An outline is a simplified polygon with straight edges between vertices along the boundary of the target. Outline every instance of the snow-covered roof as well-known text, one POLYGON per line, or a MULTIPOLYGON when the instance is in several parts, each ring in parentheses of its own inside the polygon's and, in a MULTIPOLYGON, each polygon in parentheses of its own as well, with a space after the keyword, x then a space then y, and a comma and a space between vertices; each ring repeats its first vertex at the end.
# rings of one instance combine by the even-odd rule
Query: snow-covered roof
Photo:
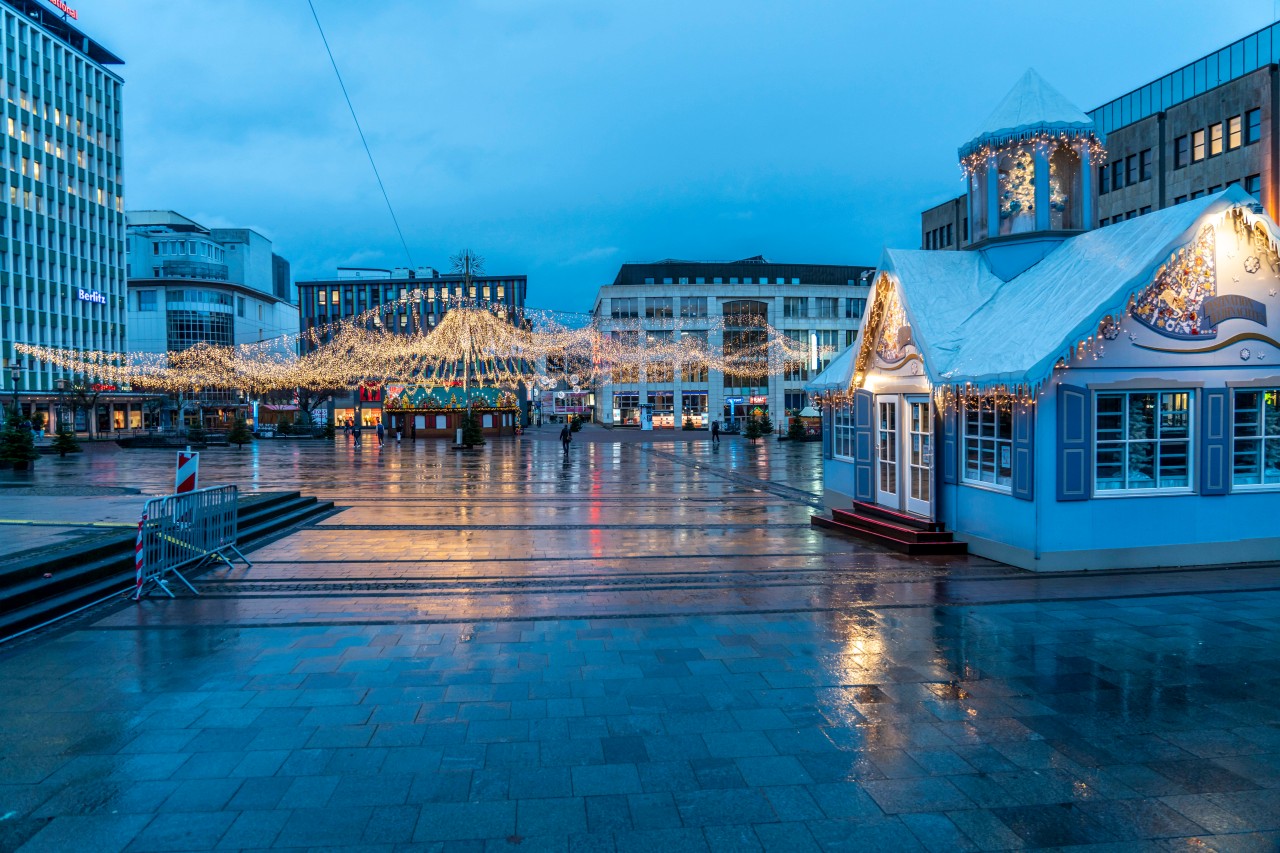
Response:
POLYGON ((1020 139, 1030 138, 1045 133, 1084 135, 1096 132, 1093 120, 1047 82, 1033 69, 1029 68, 959 152, 961 158, 986 146, 996 147, 1020 139))
POLYGON ((819 393, 834 391, 844 392, 850 387, 853 373, 855 346, 850 346, 835 356, 830 364, 805 385, 805 390, 810 392, 819 393))
MULTIPOLYGON (((886 250, 879 268, 901 287, 903 305, 915 345, 920 349, 928 378, 934 385, 1033 386, 1043 382, 1070 346, 1097 332, 1100 318, 1125 312, 1131 296, 1152 282, 1160 265, 1195 237, 1203 218, 1255 200, 1241 188, 1233 185, 1220 193, 1069 238, 1030 268, 1004 283, 991 272, 985 256, 985 249, 956 252, 886 250)), ((835 361, 814 383, 834 370, 835 361)))

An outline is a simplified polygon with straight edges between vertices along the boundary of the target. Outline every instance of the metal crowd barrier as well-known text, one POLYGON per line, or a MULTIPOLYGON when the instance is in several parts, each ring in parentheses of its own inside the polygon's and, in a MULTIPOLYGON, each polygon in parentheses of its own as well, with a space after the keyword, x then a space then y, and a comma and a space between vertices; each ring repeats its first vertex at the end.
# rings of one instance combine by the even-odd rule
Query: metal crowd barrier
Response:
POLYGON ((236 546, 238 531, 238 489, 233 484, 202 489, 148 500, 144 507, 138 538, 135 601, 156 586, 173 598, 167 578, 173 575, 195 594, 200 594, 179 570, 211 560, 221 561, 231 568, 233 564, 230 554, 251 568, 251 563, 236 546))

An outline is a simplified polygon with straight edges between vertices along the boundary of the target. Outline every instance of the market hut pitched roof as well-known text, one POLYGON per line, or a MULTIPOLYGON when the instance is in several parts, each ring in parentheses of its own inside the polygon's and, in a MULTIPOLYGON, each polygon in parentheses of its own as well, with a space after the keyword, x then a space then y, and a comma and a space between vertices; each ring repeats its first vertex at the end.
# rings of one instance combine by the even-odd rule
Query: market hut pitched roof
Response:
POLYGON ((1123 314, 1131 297, 1152 282, 1158 269, 1177 250, 1193 240, 1206 217, 1254 201, 1242 188, 1233 185, 1220 193, 1069 238, 1032 267, 1006 282, 992 274, 983 249, 959 252, 886 250, 879 267, 901 287, 903 307, 925 365, 926 374, 934 385, 1035 386, 1049 378, 1057 361, 1076 343, 1095 333, 1102 316, 1123 314))

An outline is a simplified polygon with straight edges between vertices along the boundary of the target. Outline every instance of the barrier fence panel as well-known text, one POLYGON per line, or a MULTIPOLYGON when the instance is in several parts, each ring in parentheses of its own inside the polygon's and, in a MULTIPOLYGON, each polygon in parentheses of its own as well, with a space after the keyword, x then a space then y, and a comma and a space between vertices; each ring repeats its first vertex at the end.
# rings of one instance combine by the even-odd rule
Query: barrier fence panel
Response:
POLYGON ((235 485, 203 489, 151 499, 146 502, 139 528, 135 601, 155 586, 174 598, 168 584, 168 575, 174 576, 196 595, 200 594, 179 570, 211 560, 218 560, 231 567, 233 556, 251 568, 251 563, 236 546, 238 531, 238 491, 235 485))

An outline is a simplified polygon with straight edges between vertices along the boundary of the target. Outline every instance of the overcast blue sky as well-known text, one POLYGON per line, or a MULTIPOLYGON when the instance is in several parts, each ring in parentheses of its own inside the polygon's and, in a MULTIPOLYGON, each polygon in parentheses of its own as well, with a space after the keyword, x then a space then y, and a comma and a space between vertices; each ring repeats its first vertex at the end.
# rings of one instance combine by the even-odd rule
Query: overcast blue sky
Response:
MULTIPOLYGON (((621 263, 662 258, 731 259, 757 254, 779 261, 875 264, 883 246, 918 246, 918 211, 962 190, 955 151, 1030 65, 1086 110, 1272 21, 1274 0, 1207 3, 1203 0, 1034 2, 727 0, 473 0, 314 0, 418 265, 447 268, 449 255, 466 245, 486 256, 490 273, 527 273, 530 306, 584 311, 621 263)), ((81 28, 123 57, 127 207, 174 209, 212 226, 250 226, 271 237, 301 279, 332 274, 338 265, 398 266, 407 264, 304 0, 79 0, 81 28)))

